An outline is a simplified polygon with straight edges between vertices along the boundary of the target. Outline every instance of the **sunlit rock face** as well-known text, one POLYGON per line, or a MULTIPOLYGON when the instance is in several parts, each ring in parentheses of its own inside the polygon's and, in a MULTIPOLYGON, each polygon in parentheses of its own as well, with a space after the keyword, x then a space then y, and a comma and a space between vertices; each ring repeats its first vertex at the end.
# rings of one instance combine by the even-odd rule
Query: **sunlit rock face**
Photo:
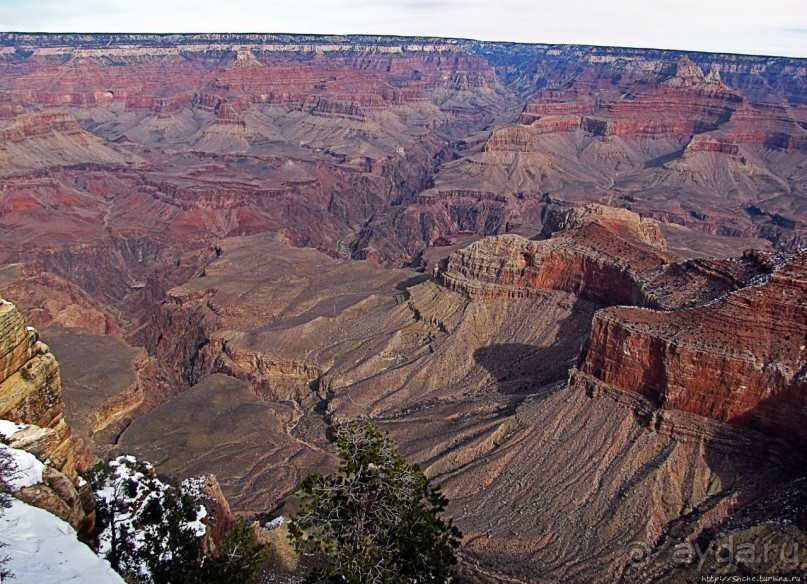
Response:
POLYGON ((85 536, 91 532, 94 521, 94 508, 91 493, 79 483, 78 470, 85 470, 89 461, 88 453, 74 441, 71 431, 64 418, 64 406, 60 374, 58 363, 46 344, 39 340, 39 332, 26 325, 22 316, 12 303, 0 298, 0 419, 18 425, 3 432, 5 441, 12 447, 32 453, 43 465, 38 483, 21 488, 15 495, 22 500, 51 512, 69 523, 85 536))

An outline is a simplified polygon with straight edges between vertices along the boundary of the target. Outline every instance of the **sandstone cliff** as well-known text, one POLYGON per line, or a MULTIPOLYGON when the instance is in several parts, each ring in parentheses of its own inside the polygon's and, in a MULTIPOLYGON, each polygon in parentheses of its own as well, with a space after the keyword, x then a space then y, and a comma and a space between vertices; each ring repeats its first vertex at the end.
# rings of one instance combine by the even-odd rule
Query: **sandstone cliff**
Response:
POLYGON ((777 257, 751 253, 736 260, 679 260, 677 247, 703 258, 716 245, 727 258, 758 242, 793 251, 807 242, 802 199, 807 69, 803 60, 594 47, 527 45, 436 39, 286 35, 1 35, 0 64, 0 260, 23 273, 1 282, 37 325, 81 326, 95 334, 47 334, 63 365, 64 387, 73 386, 90 436, 153 452, 156 461, 180 474, 216 471, 237 511, 267 511, 308 472, 333 468, 325 437, 329 424, 362 416, 388 426, 410 456, 446 487, 467 535, 466 562, 479 580, 492 579, 615 580, 625 561, 625 547, 637 537, 654 544, 676 527, 696 537, 759 493, 748 485, 755 472, 763 490, 793 470, 775 437, 796 439, 804 357, 787 344, 802 334, 799 285, 775 286, 777 257), (474 239, 490 236, 447 259, 441 279, 340 260, 362 259, 399 266, 429 266, 474 239), (796 314, 796 326, 742 313, 770 302, 796 314), (664 252, 659 226, 648 218, 682 225, 664 252), (572 210, 558 201, 606 203, 623 209, 572 210), (753 382, 711 394, 704 383, 739 383, 742 375, 753 382), (726 370, 724 377, 693 374, 701 362, 726 370), (721 340, 733 322, 745 325, 737 343, 721 340), (319 249, 290 249, 263 234, 280 232, 291 245, 319 249), (697 339, 676 329, 680 322, 700 328, 697 339), (87 351, 116 361, 86 363, 87 351), (127 340, 101 336, 121 328, 127 340), (780 393, 765 397, 765 382, 780 393), (146 346, 149 357, 125 342, 146 346))
POLYGON ((58 364, 46 345, 40 341, 35 330, 26 326, 22 317, 12 303, 0 299, 0 418, 25 426, 8 437, 9 445, 29 451, 45 464, 42 483, 24 488, 16 494, 22 500, 50 511, 71 524, 81 533, 89 534, 94 524, 94 508, 91 491, 79 484, 78 471, 86 468, 88 457, 75 443, 64 417, 64 405, 61 394, 61 380, 58 364))
MULTIPOLYGON (((805 340, 807 336, 806 253, 774 254, 751 251, 736 259, 682 261, 642 242, 635 217, 588 209, 566 209, 545 224, 553 237, 539 242, 509 235, 483 239, 449 257, 442 276, 445 285, 470 297, 470 306, 506 305, 515 313, 524 302, 544 311, 548 290, 567 290, 606 306, 592 314, 587 339, 566 382, 539 389, 507 419, 462 421, 463 445, 442 456, 420 443, 430 441, 400 422, 391 425, 431 466, 462 515, 468 555, 479 564, 466 563, 467 576, 475 582, 530 578, 537 572, 550 579, 638 582, 680 581, 697 573, 697 562, 682 561, 674 552, 696 544, 708 551, 707 565, 723 574, 743 573, 736 563, 720 563, 714 549, 732 542, 804 545, 803 532, 789 525, 802 521, 805 424, 805 340), (516 511, 500 512, 503 500, 530 502, 516 511), (581 525, 580 529, 568 527, 569 513, 581 525), (553 268, 560 257, 565 270, 553 268)), ((753 559, 754 569, 791 572, 801 565, 778 557, 753 559)), ((498 354, 498 360, 525 359, 513 350, 498 354)))
POLYGON ((550 289, 572 292, 581 297, 606 304, 640 304, 645 301, 641 286, 641 274, 661 269, 671 259, 664 252, 635 240, 622 238, 610 231, 608 226, 592 221, 575 230, 562 233, 544 241, 531 241, 517 235, 507 235, 484 239, 450 256, 442 276, 443 283, 450 289, 462 292, 474 297, 519 297, 550 289))
MULTIPOLYGON (((236 513, 256 513, 289 503, 284 498, 308 472, 332 470, 336 464, 325 439, 330 425, 364 415, 390 430, 404 452, 440 484, 452 501, 450 510, 466 534, 463 568, 471 581, 533 580, 538 572, 553 580, 644 581, 626 569, 628 546, 637 539, 660 551, 671 529, 691 540, 720 527, 737 509, 793 476, 788 447, 761 420, 768 418, 783 427, 798 421, 775 416, 764 404, 752 408, 750 424, 651 398, 648 394, 604 381, 581 364, 581 346, 594 343, 592 324, 614 311, 659 315, 697 314, 705 341, 718 354, 724 348, 714 331, 722 330, 708 312, 729 297, 771 291, 762 284, 789 270, 776 255, 754 252, 733 260, 681 260, 665 250, 655 222, 626 211, 595 207, 575 209, 556 202, 543 219, 552 237, 537 242, 513 234, 482 239, 448 257, 440 280, 408 270, 385 270, 371 263, 331 259, 311 249, 290 248, 282 238, 263 235, 225 239, 208 251, 203 268, 172 289, 140 336, 147 348, 191 387, 133 421, 119 436, 118 447, 158 462, 160 470, 185 477, 215 471, 236 513)), ((686 395, 705 405, 711 398, 689 375, 686 395)), ((668 375, 681 362, 686 375, 700 356, 668 360, 668 375)), ((771 360, 789 354, 783 333, 770 351, 771 360)), ((646 334, 668 339, 684 333, 651 329, 646 334)), ((631 354, 653 349, 637 336, 631 354)), ((748 325, 748 337, 768 334, 748 325)), ((763 327, 780 326, 766 317, 763 327)), ((726 354, 726 371, 735 362, 726 354)))

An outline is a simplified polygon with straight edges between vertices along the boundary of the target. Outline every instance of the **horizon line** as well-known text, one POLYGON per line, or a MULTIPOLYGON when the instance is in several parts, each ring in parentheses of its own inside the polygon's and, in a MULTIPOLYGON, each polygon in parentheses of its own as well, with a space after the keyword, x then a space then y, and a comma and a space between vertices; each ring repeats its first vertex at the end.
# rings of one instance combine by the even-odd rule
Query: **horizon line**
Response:
POLYGON ((600 49, 627 49, 641 51, 651 51, 700 54, 785 59, 807 60, 807 56, 801 57, 776 54, 738 52, 728 51, 712 51, 697 49, 687 49, 624 45, 610 45, 566 42, 558 43, 533 41, 529 42, 523 41, 490 40, 465 37, 418 35, 360 33, 308 33, 274 32, 132 32, 108 31, 101 32, 71 31, 67 32, 10 30, 0 32, 0 38, 6 35, 58 36, 62 35, 111 36, 158 36, 162 37, 179 36, 205 36, 226 35, 233 36, 246 35, 253 36, 322 37, 340 37, 344 38, 359 37, 402 39, 425 39, 437 41, 454 41, 503 45, 514 45, 542 47, 582 47, 600 49))

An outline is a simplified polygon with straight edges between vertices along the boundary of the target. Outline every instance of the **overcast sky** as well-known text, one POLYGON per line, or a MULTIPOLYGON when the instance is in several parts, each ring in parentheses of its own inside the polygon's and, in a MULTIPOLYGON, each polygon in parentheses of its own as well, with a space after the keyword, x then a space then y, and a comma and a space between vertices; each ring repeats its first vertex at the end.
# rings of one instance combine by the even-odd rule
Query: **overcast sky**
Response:
POLYGON ((807 57, 807 0, 290 0, 286 1, 208 0, 0 0, 0 31, 81 32, 265 32, 420 35, 502 41, 611 45, 807 57))

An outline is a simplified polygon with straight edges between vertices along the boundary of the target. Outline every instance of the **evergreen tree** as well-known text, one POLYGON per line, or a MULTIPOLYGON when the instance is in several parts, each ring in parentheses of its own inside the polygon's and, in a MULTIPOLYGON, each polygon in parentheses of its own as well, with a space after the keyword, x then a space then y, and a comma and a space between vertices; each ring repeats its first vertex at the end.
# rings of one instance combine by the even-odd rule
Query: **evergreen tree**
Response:
POLYGON ((132 581, 148 584, 179 584, 195 582, 200 558, 200 539, 205 529, 193 526, 202 505, 175 486, 158 478, 151 465, 129 457, 120 457, 104 465, 100 465, 91 471, 90 478, 96 497, 97 524, 100 530, 101 554, 108 559, 114 569, 132 581))
POLYGON ((256 536, 254 529, 246 521, 237 521, 228 532, 224 540, 219 544, 216 556, 206 560, 203 571, 202 581, 219 584, 241 584, 252 582, 261 568, 268 561, 268 545, 260 542, 256 536))
POLYGON ((246 584, 252 580, 266 560, 267 546, 257 541, 254 531, 243 523, 237 523, 226 535, 217 552, 207 556, 203 555, 201 543, 206 534, 206 525, 200 520, 200 514, 206 514, 202 499, 184 485, 178 486, 165 479, 158 478, 152 465, 129 456, 123 456, 96 467, 89 475, 95 494, 100 546, 99 552, 127 582, 143 584, 246 584))
POLYGON ((319 551, 329 564, 308 579, 313 582, 341 582, 353 584, 442 584, 455 580, 456 551, 462 535, 450 520, 444 521, 440 516, 447 506, 447 500, 417 467, 408 463, 398 452, 390 437, 371 424, 352 423, 337 430, 336 443, 341 459, 339 471, 335 476, 312 475, 304 480, 298 492, 302 503, 290 526, 290 534, 297 550, 302 552, 319 551))

